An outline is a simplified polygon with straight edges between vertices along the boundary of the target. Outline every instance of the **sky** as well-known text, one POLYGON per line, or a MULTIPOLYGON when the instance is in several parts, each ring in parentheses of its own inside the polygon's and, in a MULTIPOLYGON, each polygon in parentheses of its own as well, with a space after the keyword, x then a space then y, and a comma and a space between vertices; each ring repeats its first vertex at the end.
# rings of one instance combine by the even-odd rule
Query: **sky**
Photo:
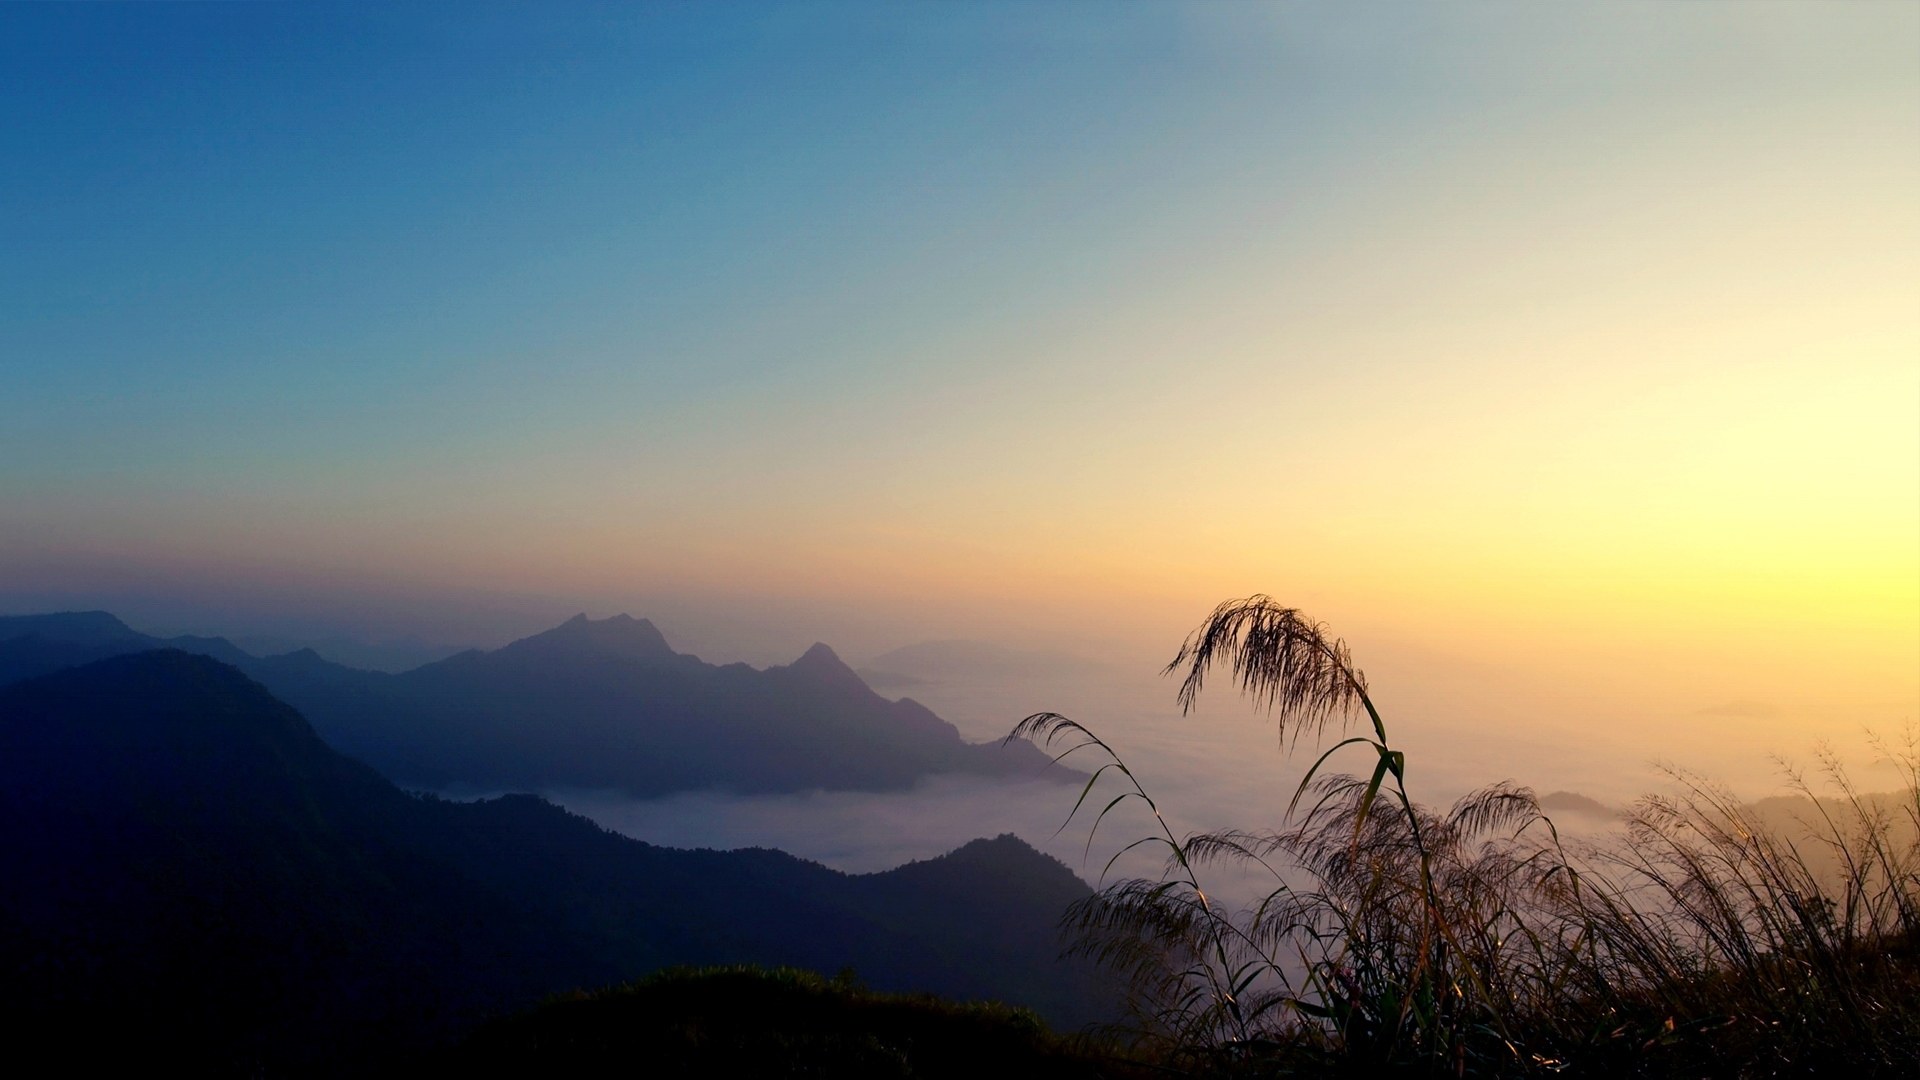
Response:
POLYGON ((0 31, 0 612, 107 607, 146 629, 495 646, 579 612, 650 615, 677 645, 716 660, 786 661, 818 638, 857 658, 925 639, 971 638, 1078 652, 1150 670, 1218 600, 1264 592, 1329 622, 1396 704, 1572 749, 1580 738, 1760 754, 1914 721, 1920 696, 1920 8, 1911 4, 1017 4, 596 5, 4 5, 0 31))

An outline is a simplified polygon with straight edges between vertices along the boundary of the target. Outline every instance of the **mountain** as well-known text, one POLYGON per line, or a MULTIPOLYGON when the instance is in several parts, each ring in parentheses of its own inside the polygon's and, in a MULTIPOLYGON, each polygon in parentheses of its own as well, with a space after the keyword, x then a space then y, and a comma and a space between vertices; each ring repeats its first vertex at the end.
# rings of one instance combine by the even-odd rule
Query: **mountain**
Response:
POLYGON ((1620 811, 1588 796, 1574 792, 1564 791, 1555 791, 1539 799, 1539 807, 1550 814, 1580 815, 1599 820, 1617 820, 1621 815, 1620 811))
POLYGON ((600 621, 591 620, 583 613, 552 629, 512 643, 500 651, 504 654, 518 658, 576 659, 597 657, 660 664, 674 664, 681 659, 669 646, 663 634, 648 620, 621 614, 600 621))
POLYGON ((136 632, 112 614, 102 611, 89 611, 0 617, 0 685, 104 658, 153 648, 175 648, 211 656, 230 664, 254 659, 223 638, 186 636, 164 639, 136 632))
POLYGON ((138 634, 103 612, 0 618, 0 683, 142 648, 175 647, 234 663, 302 712, 328 743, 405 784, 436 789, 456 785, 482 789, 604 788, 644 797, 705 788, 751 793, 821 790, 904 790, 928 775, 948 773, 1085 780, 1026 742, 967 744, 954 727, 911 699, 890 701, 877 694, 826 645, 817 643, 792 664, 758 671, 742 664, 716 666, 674 651, 653 623, 623 615, 601 620, 578 616, 557 627, 490 652, 472 650, 399 674, 363 671, 331 663, 309 650, 257 659, 219 638, 157 639, 138 634))
POLYGON ((149 651, 96 662, 0 689, 0 960, 9 974, 0 995, 18 1050, 52 1052, 76 1069, 164 1059, 207 1073, 350 1071, 457 1038, 486 1014, 525 1006, 552 992, 629 980, 667 965, 744 963, 855 971, 875 988, 1009 999, 1069 1025, 1102 1017, 1110 1003, 1091 968, 1058 959, 1057 918, 1089 890, 1063 866, 1011 837, 975 842, 950 855, 879 874, 851 876, 774 851, 674 851, 623 838, 530 795, 466 804, 410 795, 327 746, 297 712, 231 666, 178 651, 149 651))

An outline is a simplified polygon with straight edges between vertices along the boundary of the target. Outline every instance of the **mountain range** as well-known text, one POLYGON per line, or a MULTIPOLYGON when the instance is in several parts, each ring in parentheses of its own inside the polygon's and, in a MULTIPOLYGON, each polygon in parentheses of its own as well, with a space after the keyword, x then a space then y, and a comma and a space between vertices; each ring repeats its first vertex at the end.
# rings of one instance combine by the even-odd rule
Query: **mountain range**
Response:
POLYGON ((969 744, 950 723, 910 699, 889 700, 876 693, 826 645, 817 643, 791 664, 760 670, 741 664, 713 665, 673 650, 652 622, 623 615, 601 620, 580 617, 493 651, 472 650, 398 674, 360 670, 330 662, 311 650, 257 658, 219 637, 156 638, 136 632, 105 611, 0 617, 0 684, 107 657, 154 648, 174 648, 232 663, 299 710, 329 744, 409 787, 490 790, 610 789, 643 798, 706 788, 751 793, 828 790, 898 791, 936 773, 1085 780, 1026 742, 969 744))
MULTIPOLYGON (((618 836, 531 795, 461 803, 410 794, 328 746, 298 712, 231 665, 176 649, 113 656, 0 688, 0 962, 10 974, 1 993, 18 1050, 54 1052, 71 1069, 163 1060, 219 1074, 353 1071, 447 1042, 490 1013, 524 1006, 553 991, 615 983, 673 964, 749 963, 855 971, 874 987, 1012 1000, 1069 1026, 1111 1015, 1114 1003, 1089 965, 1058 959, 1057 918, 1089 889, 1064 866, 1010 836, 974 842, 946 856, 871 875, 847 875, 774 851, 673 851, 618 836)), ((633 641, 632 627, 589 624, 568 631, 633 641)), ((818 660, 782 677, 800 682, 837 676, 818 660)), ((550 637, 511 654, 516 661, 556 644, 550 637)))

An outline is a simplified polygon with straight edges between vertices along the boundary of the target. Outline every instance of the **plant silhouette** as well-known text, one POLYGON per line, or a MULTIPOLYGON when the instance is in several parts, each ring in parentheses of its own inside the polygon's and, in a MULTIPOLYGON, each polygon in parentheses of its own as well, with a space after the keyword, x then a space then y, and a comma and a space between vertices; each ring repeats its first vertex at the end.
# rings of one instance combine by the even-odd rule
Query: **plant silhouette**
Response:
POLYGON ((1176 835, 1124 759, 1088 728, 1055 712, 1030 715, 1013 730, 1064 757, 1085 751, 1103 757, 1066 819, 1097 803, 1087 844, 1109 813, 1133 800, 1153 813, 1156 831, 1120 848, 1101 877, 1128 851, 1156 845, 1167 855, 1161 876, 1112 882, 1068 912, 1075 946, 1124 979, 1135 1007, 1134 1037, 1174 1066, 1228 1074, 1297 1070, 1426 1075, 1636 1074, 1797 1075, 1839 1069, 1899 1076, 1920 1067, 1920 774, 1911 737, 1903 754, 1910 786, 1892 808, 1857 794, 1833 759, 1822 760, 1841 795, 1812 837, 1836 854, 1837 878, 1813 868, 1793 842, 1773 835, 1726 792, 1684 773, 1679 796, 1641 800, 1615 842, 1578 849, 1564 842, 1530 790, 1505 781, 1468 794, 1442 813, 1418 805, 1407 792, 1407 766, 1344 643, 1299 611, 1260 595, 1219 604, 1182 645, 1165 672, 1181 677, 1177 701, 1190 712, 1210 674, 1224 667, 1244 695, 1270 713, 1290 751, 1304 737, 1342 736, 1312 762, 1291 798, 1285 829, 1176 835), (1201 885, 1204 872, 1225 863, 1259 870, 1273 886, 1246 910, 1228 910, 1201 885), (1368 774, 1322 775, 1339 750, 1369 748, 1368 774), (1095 792, 1111 772, 1123 789, 1101 803, 1095 792))

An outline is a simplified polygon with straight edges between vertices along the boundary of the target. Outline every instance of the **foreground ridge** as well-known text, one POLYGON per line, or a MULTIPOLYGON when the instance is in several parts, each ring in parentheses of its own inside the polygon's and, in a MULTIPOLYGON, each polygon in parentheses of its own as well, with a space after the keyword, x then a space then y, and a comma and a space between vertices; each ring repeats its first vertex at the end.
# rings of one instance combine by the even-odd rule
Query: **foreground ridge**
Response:
POLYGON ((325 745, 297 713, 233 667, 175 650, 116 657, 0 689, 0 958, 14 974, 0 991, 21 1045, 57 1049, 80 1066, 119 1067, 122 1055, 158 1055, 210 1073, 341 1071, 443 1043, 491 1013, 523 1007, 549 993, 620 982, 672 964, 747 963, 861 971, 876 987, 1018 1001, 1069 1027, 1102 1017, 1108 1000, 1090 968, 1056 961, 1058 913, 1088 890, 1061 865, 1011 838, 986 843, 993 873, 976 870, 981 848, 875 875, 847 875, 776 851, 675 851, 624 838, 531 795, 464 803, 412 796, 325 745))

